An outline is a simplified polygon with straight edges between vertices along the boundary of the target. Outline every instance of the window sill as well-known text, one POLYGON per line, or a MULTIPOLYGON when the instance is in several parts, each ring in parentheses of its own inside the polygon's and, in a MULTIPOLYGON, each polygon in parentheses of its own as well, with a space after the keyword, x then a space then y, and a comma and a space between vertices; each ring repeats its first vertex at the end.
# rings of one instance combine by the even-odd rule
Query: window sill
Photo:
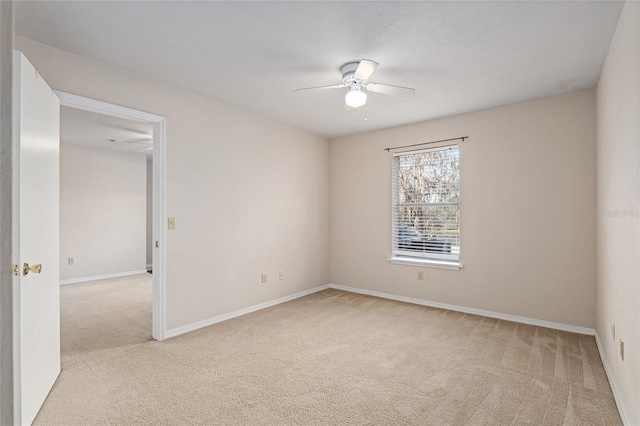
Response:
POLYGON ((430 259, 423 259, 399 256, 388 258, 388 261, 392 264, 425 267, 444 269, 453 270, 459 270, 464 266, 459 262, 434 260, 430 259))

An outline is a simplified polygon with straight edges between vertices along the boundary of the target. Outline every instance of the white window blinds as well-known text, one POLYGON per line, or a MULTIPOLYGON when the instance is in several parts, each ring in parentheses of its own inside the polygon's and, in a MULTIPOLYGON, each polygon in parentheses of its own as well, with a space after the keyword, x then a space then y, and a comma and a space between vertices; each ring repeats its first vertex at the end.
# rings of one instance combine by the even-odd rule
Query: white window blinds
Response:
POLYGON ((460 193, 459 189, 460 175, 458 145, 395 154, 393 159, 392 250, 394 256, 407 256, 441 260, 458 261, 460 248, 460 193))

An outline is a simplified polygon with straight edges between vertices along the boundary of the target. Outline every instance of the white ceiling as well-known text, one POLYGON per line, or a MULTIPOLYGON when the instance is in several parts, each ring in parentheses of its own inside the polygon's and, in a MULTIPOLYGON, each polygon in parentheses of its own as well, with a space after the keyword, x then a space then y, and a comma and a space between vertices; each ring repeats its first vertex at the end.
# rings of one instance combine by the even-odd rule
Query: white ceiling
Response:
POLYGON ((353 2, 201 2, 91 2, 16 2, 16 34, 128 71, 253 112, 330 138, 587 89, 595 86, 622 8, 622 2, 586 1, 353 2), (296 88, 339 83, 341 65, 364 57, 381 63, 370 81, 417 88, 417 94, 411 100, 370 93, 367 105, 368 122, 364 122, 365 110, 343 111, 345 89, 311 93, 292 93, 296 88))
POLYGON ((150 123, 142 122, 66 107, 61 108, 60 124, 61 142, 65 144, 74 144, 99 149, 116 151, 151 156, 152 149, 139 154, 139 151, 153 146, 153 128, 150 123))

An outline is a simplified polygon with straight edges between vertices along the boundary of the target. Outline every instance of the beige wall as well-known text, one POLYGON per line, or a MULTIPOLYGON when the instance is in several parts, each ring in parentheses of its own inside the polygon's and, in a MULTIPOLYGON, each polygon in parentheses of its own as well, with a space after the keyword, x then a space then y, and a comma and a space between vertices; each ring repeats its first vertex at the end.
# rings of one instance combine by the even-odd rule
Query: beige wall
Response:
POLYGON ((166 213, 177 218, 177 230, 167 232, 167 328, 172 329, 328 283, 329 203, 329 145, 327 140, 292 127, 192 94, 165 86, 44 45, 16 37, 16 48, 22 50, 51 86, 56 89, 161 115, 167 118, 166 213), (261 273, 267 273, 269 278, 267 285, 260 282, 261 273), (276 277, 280 270, 285 271, 285 279, 281 281, 276 277))
POLYGON ((12 217, 11 213, 12 205, 11 196, 12 180, 12 113, 11 109, 12 101, 12 82, 13 22, 14 6, 13 1, 0 1, 0 210, 0 351, 0 424, 4 425, 13 423, 13 331, 12 286, 13 276, 11 271, 12 259, 12 217))
POLYGON ((136 271, 144 271, 146 266, 146 157, 142 154, 103 150, 61 142, 60 159, 60 281, 136 271), (74 258, 74 265, 68 265, 68 258, 74 258))
POLYGON ((596 327, 613 383, 619 394, 630 424, 640 424, 640 3, 628 1, 624 8, 605 63, 597 91, 597 178, 598 206, 597 211, 598 239, 597 320, 596 327), (625 342, 625 361, 619 357, 619 343, 621 339, 625 342), (614 323, 616 336, 614 342, 612 329, 614 323))
POLYGON ((595 321, 595 103, 593 91, 580 93, 483 111, 460 116, 340 138, 331 142, 331 282, 375 291, 585 327, 594 327, 595 321), (382 148, 450 138, 469 135, 468 140, 460 145, 461 181, 461 258, 464 268, 459 271, 424 268, 424 281, 417 281, 417 267, 390 264, 387 260, 391 253, 391 155, 382 148))

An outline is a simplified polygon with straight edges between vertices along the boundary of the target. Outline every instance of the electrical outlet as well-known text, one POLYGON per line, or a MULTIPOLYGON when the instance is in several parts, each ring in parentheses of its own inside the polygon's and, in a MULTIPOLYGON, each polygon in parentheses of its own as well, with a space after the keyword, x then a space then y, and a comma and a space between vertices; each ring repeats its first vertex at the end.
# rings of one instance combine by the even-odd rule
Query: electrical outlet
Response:
POLYGON ((417 274, 417 279, 420 280, 424 280, 424 275, 423 271, 418 271, 417 274))
POLYGON ((616 339, 615 330, 615 324, 613 324, 612 327, 612 336, 614 343, 616 339))
POLYGON ((175 230, 176 228, 176 221, 175 217, 170 217, 166 220, 168 220, 168 229, 171 230, 175 230))
POLYGON ((284 271, 280 271, 279 274, 279 278, 280 280, 284 280, 284 275, 285 277, 284 271))
POLYGON ((268 274, 265 273, 261 274, 261 282, 264 283, 262 284, 267 283, 267 275, 268 274))
POLYGON ((72 257, 68 258, 68 265, 74 265, 74 259, 75 258, 72 257))
POLYGON ((624 361, 624 341, 622 340, 620 340, 620 356, 622 361, 624 361))

